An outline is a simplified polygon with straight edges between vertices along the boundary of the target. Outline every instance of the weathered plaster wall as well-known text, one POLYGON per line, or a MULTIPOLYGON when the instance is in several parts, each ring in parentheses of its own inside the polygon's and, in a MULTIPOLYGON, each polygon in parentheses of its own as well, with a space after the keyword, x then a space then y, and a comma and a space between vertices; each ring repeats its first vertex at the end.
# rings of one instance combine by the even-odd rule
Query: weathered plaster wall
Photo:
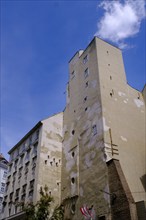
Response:
POLYGON ((42 130, 41 145, 38 153, 39 155, 38 167, 37 192, 37 201, 39 198, 39 190, 42 185, 43 187, 47 185, 49 190, 49 194, 53 196, 55 201, 52 207, 52 208, 55 206, 60 204, 61 194, 61 164, 62 144, 62 138, 63 118, 63 114, 62 112, 60 113, 55 115, 49 118, 42 121, 43 127, 42 125, 42 130))
POLYGON ((110 220, 110 196, 108 195, 109 189, 109 178, 107 172, 107 162, 114 158, 119 160, 124 174, 135 202, 140 201, 145 199, 145 194, 143 185, 141 180, 145 174, 145 127, 145 108, 142 94, 134 89, 127 85, 125 73, 121 51, 117 48, 97 38, 95 38, 84 51, 80 51, 69 61, 69 69, 70 79, 67 88, 67 105, 64 114, 64 118, 63 122, 64 126, 63 155, 62 180, 62 199, 66 205, 66 219, 75 219, 82 218, 79 209, 84 204, 89 206, 94 205, 96 212, 98 216, 104 215, 110 220), (76 203, 76 211, 69 211, 73 209, 76 203), (85 77, 85 72, 87 73, 85 77))
POLYGON ((101 191, 102 190, 108 191, 108 187, 107 170, 104 152, 103 132, 102 115, 102 110, 101 105, 99 83, 96 50, 94 41, 91 43, 85 51, 79 57, 79 53, 76 54, 70 62, 69 68, 70 76, 70 80, 67 89, 68 93, 67 104, 64 114, 64 130, 63 151, 62 182, 62 200, 66 206, 65 219, 83 219, 79 209, 81 206, 86 205, 90 208, 93 204, 98 216, 102 214, 108 215, 109 211, 109 196, 101 191), (88 68, 89 70, 89 75, 85 78, 84 71, 88 68), (88 54, 88 61, 84 64, 84 57, 88 54), (76 208, 75 212, 71 209, 76 202, 76 208))
POLYGON ((134 89, 127 85, 124 68, 121 51, 118 49, 99 39, 96 39, 97 49, 97 53, 99 73, 102 102, 103 111, 104 133, 105 150, 108 146, 111 151, 108 151, 107 160, 111 158, 119 158, 121 166, 129 186, 135 201, 135 202, 145 200, 145 193, 144 188, 141 181, 142 176, 146 173, 146 169, 145 132, 145 109, 144 100, 142 94, 138 91, 134 89))

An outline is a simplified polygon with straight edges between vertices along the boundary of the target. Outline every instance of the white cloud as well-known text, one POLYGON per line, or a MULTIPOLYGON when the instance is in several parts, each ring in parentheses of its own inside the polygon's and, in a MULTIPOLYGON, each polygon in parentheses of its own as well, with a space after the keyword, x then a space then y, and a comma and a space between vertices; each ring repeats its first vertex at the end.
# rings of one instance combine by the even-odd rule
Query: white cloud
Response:
POLYGON ((98 6, 100 7, 105 11, 103 16, 97 25, 98 29, 95 35, 101 38, 109 40, 112 42, 116 43, 120 48, 124 48, 128 45, 123 41, 127 38, 135 36, 139 31, 140 29, 141 22, 145 17, 145 0, 124 0, 124 2, 118 1, 111 1, 105 0, 98 6))

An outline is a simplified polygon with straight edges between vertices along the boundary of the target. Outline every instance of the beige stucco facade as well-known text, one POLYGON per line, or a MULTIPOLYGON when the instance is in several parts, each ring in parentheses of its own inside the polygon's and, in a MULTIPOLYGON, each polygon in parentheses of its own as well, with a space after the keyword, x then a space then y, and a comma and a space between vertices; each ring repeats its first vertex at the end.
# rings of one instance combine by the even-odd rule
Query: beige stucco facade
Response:
POLYGON ((40 196, 39 192, 41 187, 48 186, 49 194, 54 197, 55 201, 51 207, 52 211, 55 206, 60 204, 60 199, 61 193, 60 189, 61 175, 61 164, 62 142, 62 138, 63 112, 60 113, 41 121, 33 128, 9 151, 10 157, 10 162, 8 176, 6 185, 6 190, 4 200, 4 208, 3 219, 13 219, 13 220, 22 218, 21 208, 16 206, 18 203, 23 201, 26 202, 34 202, 38 201, 40 196))
POLYGON ((111 153, 108 153, 107 154, 107 159, 114 158, 112 157, 119 159, 123 171, 131 191, 134 198, 135 202, 139 201, 144 200, 146 195, 141 181, 142 176, 146 174, 146 148, 145 137, 146 133, 145 126, 145 108, 144 99, 142 93, 134 89, 127 84, 124 68, 121 51, 102 41, 96 38, 97 46, 97 50, 98 68, 100 80, 100 85, 102 109, 102 113, 104 128, 104 138, 105 148, 107 153, 111 147, 111 153), (112 155, 111 140, 112 136, 113 150, 113 155, 112 155))
MULTIPOLYGON (((100 218, 113 219, 111 212, 111 192, 109 188, 109 181, 111 173, 108 163, 113 160, 117 160, 120 165, 115 166, 118 171, 121 186, 126 185, 125 192, 130 209, 127 219, 137 219, 136 212, 136 206, 132 207, 132 202, 146 201, 146 195, 142 179, 146 173, 145 134, 145 110, 144 99, 142 93, 132 88, 127 84, 121 51, 117 48, 105 42, 98 38, 94 38, 85 50, 77 52, 73 58, 69 61, 69 71, 70 79, 67 88, 67 105, 64 114, 64 119, 63 123, 64 129, 62 179, 62 200, 66 208, 65 215, 65 219, 83 219, 79 209, 86 204, 89 208, 93 205, 97 216, 100 218), (128 197, 128 193, 130 193, 131 201, 128 197)), ((120 197, 117 191, 117 202, 120 197)))

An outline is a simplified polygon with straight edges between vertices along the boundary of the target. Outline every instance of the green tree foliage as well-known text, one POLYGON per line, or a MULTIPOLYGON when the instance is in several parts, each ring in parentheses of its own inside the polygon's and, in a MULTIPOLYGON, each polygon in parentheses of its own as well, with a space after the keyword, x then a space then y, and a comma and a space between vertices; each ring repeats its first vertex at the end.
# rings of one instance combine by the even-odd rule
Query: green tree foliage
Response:
POLYGON ((57 206, 54 210, 53 214, 50 219, 51 220, 63 220, 64 218, 64 210, 63 206, 57 206))
POLYGON ((55 208, 53 213, 51 217, 50 216, 50 207, 52 202, 54 202, 53 196, 52 198, 48 193, 48 188, 46 185, 43 190, 42 186, 40 189, 40 199, 36 204, 30 203, 26 203, 28 204, 21 203, 17 204, 17 206, 21 206, 23 211, 24 211, 26 215, 26 219, 29 220, 63 220, 64 215, 63 206, 59 206, 55 208))

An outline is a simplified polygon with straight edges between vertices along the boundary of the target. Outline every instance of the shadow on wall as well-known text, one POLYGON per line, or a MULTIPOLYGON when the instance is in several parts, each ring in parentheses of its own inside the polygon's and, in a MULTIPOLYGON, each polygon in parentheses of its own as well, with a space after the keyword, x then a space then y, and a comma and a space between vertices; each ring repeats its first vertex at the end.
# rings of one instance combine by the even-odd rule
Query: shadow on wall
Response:
POLYGON ((145 174, 141 177, 140 178, 140 179, 145 190, 146 192, 146 174, 145 174))

